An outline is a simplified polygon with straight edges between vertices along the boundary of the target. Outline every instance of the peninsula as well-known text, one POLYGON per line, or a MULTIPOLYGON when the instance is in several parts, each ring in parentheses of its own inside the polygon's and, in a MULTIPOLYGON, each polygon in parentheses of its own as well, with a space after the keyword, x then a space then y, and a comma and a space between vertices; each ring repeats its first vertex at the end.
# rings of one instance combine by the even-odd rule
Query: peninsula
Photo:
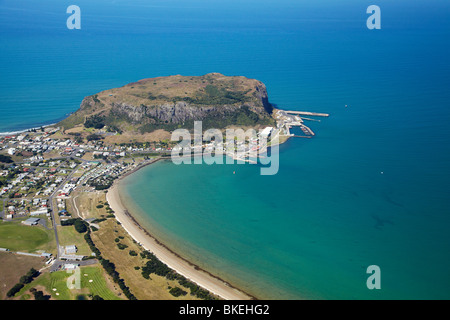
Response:
MULTIPOLYGON (((0 249, 5 252, 34 257, 33 267, 42 263, 39 276, 29 284, 17 284, 6 296, 19 299, 34 292, 33 284, 39 285, 52 299, 68 299, 76 294, 53 292, 50 286, 55 280, 52 275, 62 269, 81 268, 87 273, 106 280, 99 295, 110 298, 146 299, 250 299, 254 298, 186 260, 153 237, 138 223, 121 201, 119 191, 121 178, 170 155, 175 143, 170 141, 171 131, 181 128, 191 130, 195 121, 202 121, 204 129, 250 128, 260 130, 256 140, 263 135, 272 137, 266 147, 273 146, 274 137, 281 143, 294 136, 310 138, 315 134, 303 121, 321 121, 309 117, 327 117, 329 114, 279 110, 270 105, 265 85, 260 81, 243 77, 227 77, 217 72, 201 76, 174 76, 145 79, 117 88, 104 91, 84 98, 79 109, 56 125, 0 137, 0 228, 12 232, 19 238, 33 230, 38 241, 15 244, 0 235, 0 249), (299 126, 304 134, 296 136, 289 131, 294 126, 299 126), (151 280, 142 286, 142 278, 151 280)), ((204 150, 225 141, 215 141, 201 145, 204 150)), ((90 292, 94 296, 96 291, 94 287, 90 292)))
POLYGON ((217 73, 211 73, 206 75, 193 77, 179 75, 166 77, 151 78, 128 84, 122 87, 108 90, 84 98, 79 109, 57 125, 67 132, 81 132, 85 129, 91 128, 125 136, 134 136, 137 140, 156 137, 155 132, 167 137, 168 133, 178 128, 192 129, 195 121, 203 121, 203 129, 215 128, 222 129, 228 126, 261 127, 275 124, 272 114, 274 108, 269 102, 265 85, 260 81, 243 77, 230 77, 217 73))

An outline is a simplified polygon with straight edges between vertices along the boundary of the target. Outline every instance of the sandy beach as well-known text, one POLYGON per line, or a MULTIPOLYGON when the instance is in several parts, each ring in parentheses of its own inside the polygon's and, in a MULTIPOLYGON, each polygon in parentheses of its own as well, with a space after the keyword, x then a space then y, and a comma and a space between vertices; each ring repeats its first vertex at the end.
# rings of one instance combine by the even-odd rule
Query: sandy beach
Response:
POLYGON ((222 280, 203 270, 174 253, 154 238, 143 228, 136 221, 130 214, 128 210, 123 204, 120 198, 119 192, 120 192, 119 180, 109 189, 106 197, 110 207, 114 210, 116 218, 133 239, 142 245, 145 249, 150 251, 157 256, 160 260, 178 273, 214 294, 219 296, 224 299, 229 300, 248 300, 253 298, 222 280))

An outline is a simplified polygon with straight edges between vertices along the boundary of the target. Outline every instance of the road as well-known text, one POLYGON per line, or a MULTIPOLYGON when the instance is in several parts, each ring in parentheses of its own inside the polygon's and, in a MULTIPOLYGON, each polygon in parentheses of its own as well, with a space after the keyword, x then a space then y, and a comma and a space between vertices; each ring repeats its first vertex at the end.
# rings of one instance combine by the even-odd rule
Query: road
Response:
MULTIPOLYGON (((55 235, 56 249, 57 247, 55 258, 56 259, 55 263, 63 263, 58 259, 63 253, 63 247, 60 246, 57 227, 56 219, 59 209, 55 208, 54 201, 55 197, 61 188, 63 186, 72 178, 74 174, 80 166, 80 165, 91 161, 87 160, 77 157, 66 156, 64 157, 53 158, 53 160, 60 160, 75 159, 82 162, 72 169, 68 169, 71 171, 59 185, 55 189, 53 193, 48 197, 48 202, 53 229, 55 235)), ((7 199, 0 198, 0 200, 3 204, 3 209, 0 213, 0 217, 4 217, 5 207, 6 202, 7 204, 7 199)), ((73 198, 71 198, 77 211, 78 215, 81 218, 80 214, 73 198)), ((135 153, 144 154, 148 152, 144 151, 140 151, 138 152, 132 152, 133 155, 135 153)), ((43 221, 41 223, 46 229, 51 230, 43 221)), ((63 163, 60 163, 57 168, 58 170, 63 163)), ((23 162, 16 162, 16 164, 25 163, 23 162)), ((152 153, 158 153, 157 151, 152 153)), ((34 167, 37 169, 40 167, 34 167)), ((19 198, 14 200, 20 200, 19 198)), ((28 200, 30 199, 24 198, 28 200)))
MULTIPOLYGON (((49 196, 50 210, 51 216, 53 223, 53 229, 54 229, 57 252, 55 257, 55 261, 50 268, 50 272, 56 271, 61 269, 62 265, 66 263, 65 261, 61 261, 59 258, 63 253, 64 255, 63 247, 60 246, 59 241, 56 221, 57 209, 55 209, 53 200, 55 196, 61 188, 63 186, 71 179, 73 175, 77 170, 81 164, 78 164, 57 187, 53 193, 49 196)), ((81 265, 79 266, 89 265, 97 263, 97 259, 90 259, 83 261, 77 261, 73 263, 81 265)), ((88 161, 80 159, 83 163, 88 161)))
MULTIPOLYGON (((59 191, 61 187, 65 185, 72 177, 73 175, 77 170, 79 166, 78 164, 66 177, 55 189, 55 191, 50 195, 49 200, 50 208, 50 212, 53 223, 53 227, 55 235, 56 244, 57 250, 57 254, 56 256, 57 260, 60 255, 60 251, 61 249, 59 243, 56 220, 57 209, 55 209, 53 201, 55 196, 59 191)), ((85 159, 80 161, 85 162, 85 159)))
POLYGON ((4 215, 5 209, 5 204, 4 199, 0 198, 0 202, 2 203, 2 210, 0 212, 0 217, 3 218, 5 217, 5 213, 4 215))
POLYGON ((58 259, 50 266, 50 272, 52 272, 62 270, 63 265, 67 263, 79 264, 77 265, 82 266, 92 265, 98 263, 98 260, 96 259, 91 259, 79 261, 62 261, 58 259))

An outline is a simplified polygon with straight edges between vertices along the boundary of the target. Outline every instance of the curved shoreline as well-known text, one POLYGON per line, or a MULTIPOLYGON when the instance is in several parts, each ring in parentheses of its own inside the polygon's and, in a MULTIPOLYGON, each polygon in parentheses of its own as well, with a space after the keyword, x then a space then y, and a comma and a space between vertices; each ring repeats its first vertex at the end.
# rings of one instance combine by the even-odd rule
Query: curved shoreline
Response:
POLYGON ((4 132, 0 132, 0 136, 3 136, 16 135, 28 132, 31 130, 38 130, 42 128, 52 127, 56 125, 57 125, 58 122, 53 123, 52 121, 52 123, 39 126, 40 127, 34 127, 21 130, 4 132))
POLYGON ((117 219, 132 238, 146 249, 154 254, 159 259, 169 267, 186 278, 192 281, 203 288, 220 297, 227 300, 250 300, 256 298, 234 287, 229 283, 214 275, 202 269, 196 265, 188 261, 170 249, 150 234, 146 229, 142 227, 130 213, 121 200, 119 192, 120 188, 119 184, 120 180, 146 166, 154 163, 164 158, 158 158, 157 160, 141 165, 120 177, 110 188, 106 194, 106 198, 117 219))

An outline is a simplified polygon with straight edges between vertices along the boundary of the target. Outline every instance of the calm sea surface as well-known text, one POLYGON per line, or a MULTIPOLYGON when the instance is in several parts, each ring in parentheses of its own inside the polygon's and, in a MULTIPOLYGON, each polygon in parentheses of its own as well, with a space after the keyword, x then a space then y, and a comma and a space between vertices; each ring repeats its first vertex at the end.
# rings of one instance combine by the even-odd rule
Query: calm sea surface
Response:
POLYGON ((259 79, 266 84, 271 102, 284 109, 331 113, 329 118, 309 123, 317 135, 312 139, 291 139, 280 149, 280 170, 276 176, 261 176, 259 165, 176 165, 166 162, 149 166, 125 181, 123 196, 143 224, 172 248, 191 260, 259 297, 266 298, 385 299, 450 298, 450 187, 450 90, 450 30, 448 1, 378 1, 382 14, 382 30, 371 31, 366 28, 368 2, 344 1, 337 4, 331 1, 106 1, 77 1, 82 13, 82 30, 67 30, 66 25, 68 1, 20 1, 0 1, 0 132, 10 132, 56 122, 77 109, 84 96, 144 78, 176 74, 199 75, 213 72, 259 79), (381 290, 368 290, 366 268, 377 264, 381 270, 381 290))

